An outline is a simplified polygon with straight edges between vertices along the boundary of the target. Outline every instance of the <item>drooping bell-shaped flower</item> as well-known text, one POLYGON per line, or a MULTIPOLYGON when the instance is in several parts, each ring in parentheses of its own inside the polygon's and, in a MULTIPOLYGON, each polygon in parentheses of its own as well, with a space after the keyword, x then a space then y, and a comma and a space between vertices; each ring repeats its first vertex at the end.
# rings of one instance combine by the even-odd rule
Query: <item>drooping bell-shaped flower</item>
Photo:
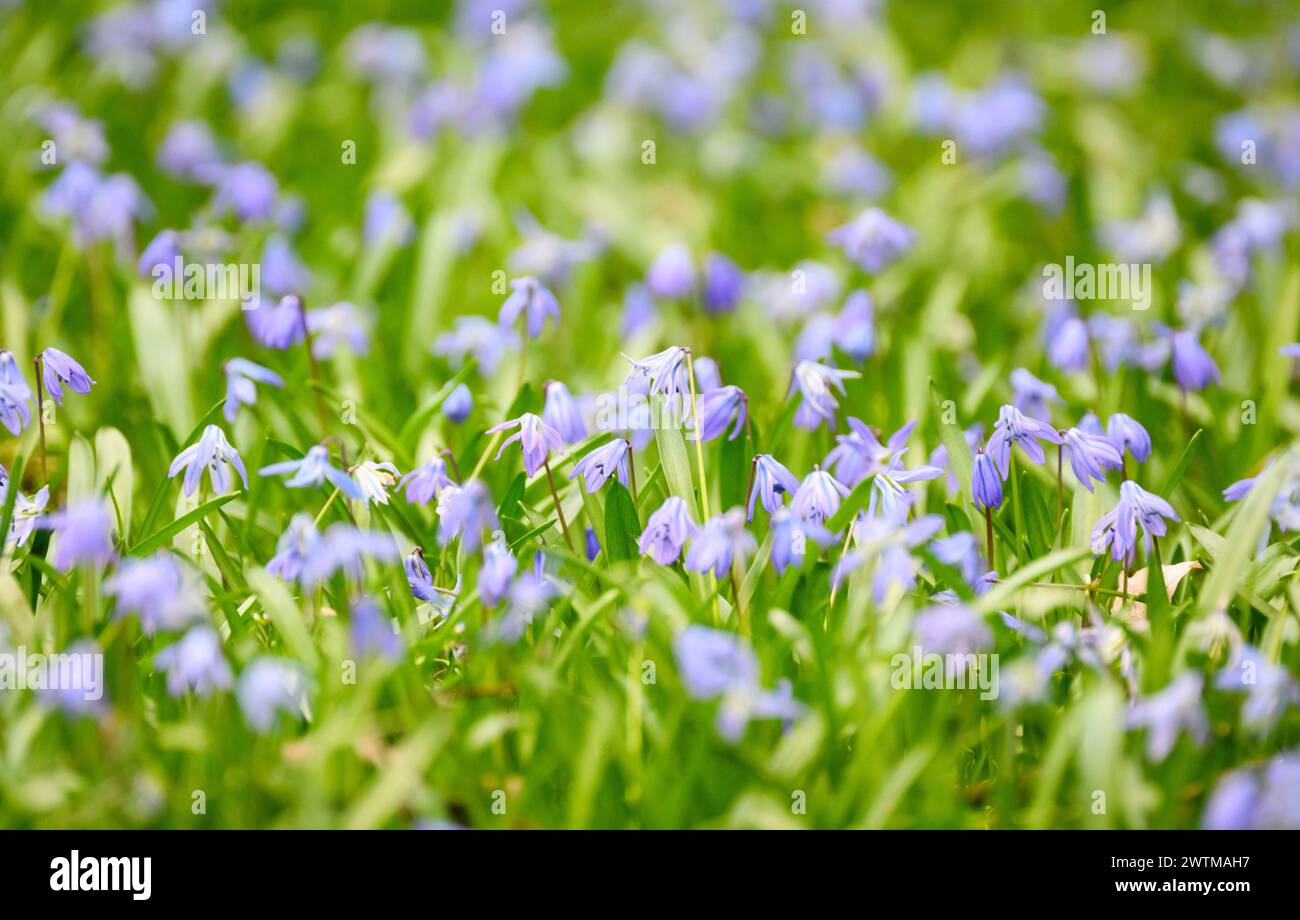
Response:
POLYGON ((510 280, 511 293, 501 307, 497 322, 504 328, 512 328, 521 315, 525 316, 525 331, 529 338, 535 339, 541 334, 548 318, 558 324, 561 309, 554 295, 533 276, 510 280))
POLYGON ((564 383, 552 380, 545 384, 545 401, 542 417, 543 421, 557 431, 565 443, 574 444, 586 439, 587 433, 583 417, 564 383))
POLYGON ((677 496, 669 496, 660 507, 650 516, 639 539, 639 547, 641 554, 649 556, 660 565, 670 565, 677 561, 687 540, 698 533, 698 528, 691 516, 689 508, 683 499, 677 496))
POLYGON ((183 490, 186 497, 192 496, 198 488, 205 470, 208 472, 210 484, 214 495, 222 495, 229 491, 232 481, 231 470, 237 471, 247 490, 248 484, 246 471, 237 451, 228 441, 223 431, 217 425, 208 425, 197 442, 183 449, 173 460, 168 471, 169 478, 173 478, 184 470, 183 490))
POLYGON ((617 474, 619 481, 627 486, 628 481, 628 466, 631 461, 631 444, 627 439, 617 438, 592 450, 576 463, 569 477, 571 479, 581 476, 588 493, 595 493, 606 483, 611 476, 617 474))
POLYGON ((799 480, 783 465, 768 454, 756 454, 753 460, 753 483, 748 500, 748 519, 752 520, 756 500, 760 502, 770 515, 783 505, 782 494, 794 494, 800 487, 799 480))
POLYGON ((47 347, 41 354, 42 374, 45 388, 54 399, 57 405, 62 406, 63 386, 65 385, 75 393, 86 394, 95 383, 88 375, 79 363, 65 353, 53 347, 47 347))
POLYGON ((518 429, 502 442, 495 458, 499 460, 506 447, 515 442, 519 442, 527 475, 531 478, 546 462, 550 450, 563 450, 563 441, 559 433, 534 413, 525 413, 518 417, 501 423, 489 429, 487 433, 493 434, 513 428, 518 429))

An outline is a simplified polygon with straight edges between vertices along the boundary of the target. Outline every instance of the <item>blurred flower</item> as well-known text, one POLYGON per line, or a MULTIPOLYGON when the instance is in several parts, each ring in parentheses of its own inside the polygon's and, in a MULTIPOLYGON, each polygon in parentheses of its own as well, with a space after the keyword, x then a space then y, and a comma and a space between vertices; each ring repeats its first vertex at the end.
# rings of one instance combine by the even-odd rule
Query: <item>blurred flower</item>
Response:
POLYGON ((645 286, 653 296, 666 299, 683 299, 691 296, 695 283, 695 271, 691 254, 688 248, 677 242, 664 248, 647 270, 645 282, 645 286))
POLYGON ((232 210, 240 221, 258 221, 268 219, 272 214, 278 199, 278 181, 261 163, 245 162, 224 168, 216 178, 215 192, 212 204, 213 212, 220 214, 232 210))
POLYGON ((354 654, 359 658, 365 658, 373 655, 391 662, 400 661, 403 655, 404 644, 400 633, 396 630, 394 621, 384 614, 372 598, 363 597, 353 602, 350 611, 350 638, 354 654))
POLYGON ((745 527, 745 518, 740 509, 734 508, 708 520, 693 539, 685 560, 687 570, 703 572, 712 570, 716 577, 724 578, 734 565, 743 568, 757 547, 754 537, 745 527))
POLYGON ((1055 387, 1039 379, 1023 368, 1017 368, 1010 373, 1010 380, 1013 390, 1013 405, 1023 413, 1036 419, 1050 420, 1050 404, 1060 402, 1060 398, 1055 387))
POLYGON ((368 246, 382 243, 404 246, 410 243, 415 235, 415 226, 407 210, 399 198, 385 190, 376 190, 366 198, 363 229, 363 239, 368 246))
POLYGON ((301 298, 295 294, 287 294, 272 307, 266 301, 258 300, 249 308, 244 310, 245 321, 254 339, 263 346, 282 350, 298 345, 304 338, 303 310, 301 298))
POLYGON ((1173 679, 1164 690, 1136 702, 1130 707, 1126 724, 1131 728, 1145 727, 1148 731, 1146 751, 1147 758, 1155 762, 1163 762, 1171 751, 1180 732, 1185 732, 1199 745, 1203 745, 1209 736, 1209 724, 1201 699, 1203 677, 1200 673, 1186 672, 1173 679))
POLYGON ((1145 462, 1151 453, 1152 443, 1149 435, 1143 426, 1128 415, 1121 413, 1113 413, 1107 423, 1107 435, 1121 453, 1127 450, 1137 462, 1145 462))
POLYGON ((795 366, 789 396, 798 390, 803 398, 796 412, 794 420, 797 426, 813 431, 826 421, 833 430, 835 426, 835 411, 839 405, 832 390, 837 389, 842 394, 846 392, 842 380, 861 377, 858 371, 841 370, 811 361, 801 361, 795 366))
POLYGON ((722 697, 717 719, 718 730, 725 739, 733 743, 739 741, 750 719, 779 718, 788 722, 798 718, 805 709, 792 698, 789 682, 781 681, 775 691, 762 691, 757 660, 749 646, 733 634, 692 624, 677 635, 673 645, 681 677, 688 694, 695 699, 705 701, 722 697))
POLYGON ((711 441, 725 433, 727 427, 731 424, 732 430, 728 440, 735 440, 745 425, 748 402, 748 398, 740 388, 733 385, 712 389, 698 397, 697 404, 700 437, 705 441, 711 441))
POLYGON ((246 720, 253 729, 261 733, 269 732, 275 725, 278 715, 282 712, 292 716, 300 715, 306 703, 306 679, 300 665, 287 659, 268 656, 258 656, 245 668, 238 681, 236 695, 246 720))
POLYGON ((444 547, 458 536, 462 541, 463 547, 469 551, 477 550, 482 537, 482 532, 495 530, 499 524, 490 493, 481 480, 472 479, 463 486, 447 485, 438 494, 437 513, 439 517, 438 540, 444 547))
POLYGON ((1101 241, 1125 263, 1162 263, 1179 244, 1181 236, 1177 215, 1168 194, 1160 193, 1148 198, 1144 212, 1138 219, 1130 221, 1114 220, 1101 223, 1097 232, 1101 241))
POLYGON ((310 514, 298 513, 292 517, 288 526, 277 541, 276 554, 266 565, 267 572, 290 582, 298 580, 308 559, 318 551, 321 541, 310 514))
POLYGON ((639 548, 642 555, 648 555, 660 565, 671 565, 677 561, 687 540, 697 534, 699 529, 691 517, 690 511, 684 500, 677 496, 669 496, 649 518, 639 539, 639 548))
POLYGON ((1059 369, 1066 372, 1083 370, 1087 367, 1090 355, 1087 327, 1083 320, 1077 317, 1069 317, 1064 321, 1054 337, 1048 342, 1048 357, 1050 362, 1059 369))
POLYGON ((394 486, 401 475, 394 465, 390 462, 365 461, 349 469, 350 474, 360 489, 367 504, 372 502, 385 505, 389 503, 388 490, 394 486))
POLYGON ((323 445, 313 445, 301 459, 285 461, 267 466, 259 470, 259 475, 270 476, 292 475, 285 482, 286 486, 293 488, 318 486, 325 482, 332 484, 342 493, 351 499, 363 499, 363 492, 355 481, 342 471, 330 466, 328 448, 323 445))
POLYGON ((460 366, 467 355, 472 354, 476 361, 480 375, 486 377, 491 376, 496 370, 504 356, 518 348, 518 337, 512 330, 504 328, 480 316, 458 316, 454 322, 454 330, 438 337, 433 346, 434 353, 447 359, 455 366, 460 366))
POLYGON ((1271 731, 1287 708, 1300 704, 1300 686, 1285 667, 1271 661, 1253 646, 1244 644, 1237 649, 1229 664, 1216 675, 1215 686, 1219 689, 1248 694, 1241 712, 1241 723, 1254 734, 1265 735, 1271 731))
POLYGON ((840 247, 848 258, 857 263, 863 270, 873 274, 880 272, 895 261, 915 243, 916 233, 913 229, 891 218, 878 208, 871 207, 864 211, 851 222, 832 231, 826 239, 840 247))
POLYGON ((543 421, 557 431, 566 444, 575 444, 586 438, 587 432, 583 419, 564 383, 552 380, 545 383, 545 401, 542 417, 543 421))
POLYGON ((1195 331, 1187 329, 1172 332, 1170 339, 1172 350, 1173 369, 1176 382, 1183 391, 1202 389, 1212 382, 1219 382, 1220 373, 1217 365, 1201 345, 1195 331))
POLYGON ((971 655, 993 644, 993 634, 984 620, 964 605, 936 605, 924 609, 917 614, 913 627, 916 640, 927 653, 958 656, 971 655))
POLYGON ((153 238, 141 254, 137 263, 137 273, 142 277, 153 277, 170 280, 174 273, 174 263, 182 254, 182 237, 176 230, 164 229, 153 238))
POLYGON ((480 599, 485 607, 494 607, 507 594, 518 567, 517 559, 505 542, 503 536, 498 536, 484 545, 483 564, 478 576, 478 587, 480 599))
POLYGON ((194 573, 164 550, 146 558, 124 560, 115 573, 104 581, 104 592, 116 600, 115 611, 119 618, 134 612, 138 617, 142 633, 151 635, 158 631, 177 631, 206 615, 206 606, 200 593, 200 581, 194 573))
POLYGON ((536 339, 541 333, 548 318, 558 325, 560 314, 560 308, 555 296, 534 277, 526 277, 510 280, 511 293, 501 307, 498 322, 504 328, 512 328, 521 315, 525 316, 525 331, 529 338, 536 339))
POLYGON ((745 275, 732 260, 717 252, 708 254, 705 264, 702 299, 705 312, 713 314, 729 312, 735 308, 743 295, 746 279, 745 275))
POLYGON ((807 551, 807 543, 810 539, 823 549, 834 543, 835 537, 819 523, 798 517, 789 509, 780 506, 772 515, 770 523, 771 539, 771 561, 778 576, 789 566, 802 564, 807 551))
POLYGON ((217 181, 223 169, 223 161, 210 127, 203 121, 176 121, 169 129, 158 151, 157 162, 162 171, 174 178, 205 184, 211 184, 217 181))
POLYGON ((100 496, 79 499, 62 510, 52 513, 37 521, 36 528, 56 531, 57 540, 51 560, 56 569, 66 572, 78 565, 103 565, 114 557, 112 538, 114 521, 111 509, 100 496))
POLYGON ((446 463, 440 455, 429 459, 422 465, 404 475, 398 484, 399 488, 404 487, 407 502, 424 505, 437 496, 443 487, 454 484, 446 470, 446 463))
POLYGON ((232 671, 222 652, 220 640, 215 630, 206 625, 198 625, 188 631, 181 639, 158 652, 154 658, 155 667, 165 673, 168 693, 177 698, 191 691, 200 697, 209 696, 213 691, 229 689, 233 682, 232 671))
POLYGON ((473 409, 473 398, 466 384, 462 383, 457 385, 445 399, 442 406, 442 412, 446 418, 454 424, 461 424, 467 419, 473 409))
POLYGON ((837 446, 824 458, 823 465, 834 469, 837 480, 850 487, 875 474, 885 467, 892 456, 903 449, 916 426, 915 420, 911 420, 890 436, 886 445, 882 445, 874 431, 857 418, 851 416, 846 420, 850 431, 847 435, 836 435, 837 446))
POLYGON ((434 584, 433 577, 423 558, 423 549, 417 546, 404 558, 404 569, 411 592, 414 597, 425 602, 437 604, 439 600, 439 594, 434 584))
POLYGON ((350 302, 342 301, 328 307, 308 311, 306 318, 306 327, 312 334, 312 350, 315 357, 322 360, 330 358, 341 346, 345 346, 358 355, 368 354, 370 344, 369 320, 350 302))
POLYGON ((227 421, 233 423, 242 405, 254 405, 256 401, 256 383, 261 383, 276 387, 283 387, 283 379, 277 374, 267 368, 242 358, 235 357, 227 361, 223 367, 226 375, 226 401, 223 412, 227 421))
POLYGON ((1240 768, 1224 774, 1211 795, 1202 818, 1202 827, 1209 830, 1300 830, 1300 751, 1292 750, 1275 755, 1264 766, 1240 768))
POLYGON ((31 390, 18 367, 11 352, 0 349, 0 422, 16 437, 30 423, 31 417, 27 404, 32 398, 31 390))
POLYGON ((223 431, 217 425, 207 425, 197 442, 184 448, 173 460, 168 471, 169 478, 173 478, 184 470, 183 490, 186 497, 192 496, 198 488, 204 471, 208 472, 210 485, 215 495, 222 495, 229 491, 232 482, 231 469, 238 473, 246 490, 248 486, 247 474, 237 451, 228 441, 223 431))

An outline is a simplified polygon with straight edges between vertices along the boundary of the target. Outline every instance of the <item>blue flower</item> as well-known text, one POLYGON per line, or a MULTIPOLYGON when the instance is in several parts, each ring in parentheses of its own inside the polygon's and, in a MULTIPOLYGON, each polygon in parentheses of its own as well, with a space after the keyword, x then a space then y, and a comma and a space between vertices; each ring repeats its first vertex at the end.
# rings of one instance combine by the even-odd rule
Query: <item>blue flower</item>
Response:
POLYGON ((534 571, 521 574, 511 586, 507 596, 506 611, 492 627, 490 633, 497 640, 515 643, 523 634, 527 626, 533 622, 535 616, 547 610, 558 592, 554 581, 543 574, 534 571))
POLYGON ((309 311, 306 317, 306 327, 312 335, 312 352, 315 357, 323 360, 331 357, 344 345, 356 355, 368 354, 370 342, 370 320, 349 302, 341 301, 330 306, 309 311))
POLYGON ((770 522, 771 536, 771 559, 778 576, 790 565, 801 565, 807 553, 807 542, 811 540, 824 549, 835 541, 835 536, 818 523, 809 520, 797 518, 791 510, 781 507, 772 514, 770 522))
POLYGON ((872 491, 868 509, 868 515, 879 515, 900 524, 905 522, 914 496, 903 487, 912 483, 932 480, 945 475, 943 470, 933 466, 923 465, 907 470, 901 466, 907 448, 891 456, 888 466, 876 474, 872 482, 872 491))
POLYGON ((747 397, 739 387, 732 385, 712 389, 697 398, 700 437, 705 441, 711 441, 725 433, 728 425, 732 425, 732 430, 728 440, 734 440, 740 433, 745 424, 748 401, 747 397))
POLYGON ((739 508, 711 517, 693 539, 685 561, 687 570, 703 572, 712 570, 716 577, 723 578, 734 565, 743 568, 749 557, 757 548, 755 538, 745 527, 745 519, 739 508))
POLYGON ((1174 377, 1179 387, 1185 392, 1191 390, 1199 390, 1220 379, 1220 372, 1218 366, 1201 345, 1195 331, 1189 329, 1173 332, 1170 336, 1174 377))
POLYGON ((446 464, 440 455, 427 461, 421 466, 405 474, 398 483, 399 488, 404 487, 407 501, 416 504, 426 504, 436 496, 446 486, 455 484, 447 474, 446 464))
POLYGON ((542 415, 543 421, 557 431, 566 444, 575 444, 586 438, 587 434, 585 423, 567 388, 563 382, 551 380, 545 384, 545 403, 542 415))
POLYGON ((1122 457, 1114 442, 1109 437, 1089 434, 1078 428, 1070 428, 1063 435, 1064 447, 1068 448, 1071 466, 1076 478, 1089 492, 1093 491, 1092 481, 1104 482, 1106 469, 1119 469, 1122 465, 1122 457))
POLYGON ((800 487, 799 482, 787 468, 768 454, 757 454, 753 459, 753 483, 748 500, 748 520, 752 520, 756 500, 760 501, 765 510, 772 514, 783 505, 782 494, 794 494, 800 487))
POLYGON ((1066 372, 1083 370, 1089 362, 1090 352, 1087 326, 1083 320, 1077 317, 1069 317, 1061 323, 1060 328, 1048 343, 1048 357, 1050 362, 1059 369, 1066 372))
POLYGON ((816 467, 804 479, 795 492, 792 501, 791 510, 795 517, 803 521, 819 525, 832 518, 839 509, 842 499, 848 496, 849 490, 829 473, 816 467))
POLYGON ((526 316, 525 331, 529 338, 535 339, 541 334, 548 318, 558 323, 560 315, 560 307, 554 295, 534 277, 529 276, 510 281, 511 293, 501 307, 497 322, 504 328, 512 328, 521 314, 526 316))
POLYGON ((1209 736, 1209 724, 1201 698, 1204 677, 1200 674, 1188 671, 1176 677, 1164 690, 1136 702, 1130 707, 1126 724, 1130 728, 1148 728, 1146 751, 1148 759, 1154 762, 1163 762, 1171 751, 1180 732, 1186 732, 1199 745, 1203 745, 1209 736))
POLYGON ((529 477, 533 477, 546 461, 550 450, 561 451, 564 444, 559 433, 534 413, 525 413, 514 419, 508 420, 488 429, 487 433, 492 434, 512 428, 518 429, 501 443, 495 459, 499 460, 506 447, 517 441, 520 445, 526 472, 529 477))
MULTIPOLYGON (((16 493, 10 529, 5 542, 22 547, 35 528, 40 517, 44 513, 49 497, 49 486, 44 486, 31 497, 26 496, 20 491, 16 493)), ((8 482, 0 488, 0 503, 3 503, 8 482)))
POLYGON ((1055 387, 1039 379, 1023 368, 1016 368, 1010 375, 1010 380, 1013 390, 1013 405, 1028 416, 1050 418, 1049 404, 1059 402, 1060 398, 1055 387))
POLYGON ((248 724, 256 731, 265 733, 273 729, 280 713, 292 716, 300 716, 306 702, 306 678, 301 668, 295 661, 271 656, 261 656, 254 659, 240 675, 236 690, 236 696, 248 724))
POLYGON ((872 207, 864 211, 852 221, 832 231, 826 239, 840 247, 848 258, 857 263, 863 270, 873 274, 881 271, 895 261, 912 246, 916 238, 916 232, 910 227, 891 218, 880 209, 872 207))
POLYGON ((63 383, 74 392, 81 394, 89 393, 91 386, 96 382, 87 375, 81 365, 65 353, 53 347, 48 347, 42 352, 41 360, 45 388, 55 400, 56 404, 62 407, 63 383))
POLYGON ((278 200, 278 184, 274 176, 261 164, 254 162, 245 162, 224 168, 218 179, 211 209, 218 214, 233 210, 240 221, 257 221, 271 217, 278 200))
POLYGON ((915 638, 926 653, 934 653, 946 656, 964 656, 971 655, 993 644, 993 634, 985 621, 964 605, 949 605, 941 604, 926 608, 918 613, 913 625, 915 638))
POLYGON ((104 592, 116 600, 115 611, 119 618, 134 613, 138 616, 142 633, 151 635, 158 631, 176 631, 205 616, 207 610, 200 591, 200 582, 197 576, 164 550, 149 558, 125 560, 115 573, 104 581, 104 592))
POLYGON ((699 531, 684 500, 677 496, 668 496, 664 502, 649 518, 639 539, 639 549, 642 555, 647 555, 660 565, 671 565, 677 561, 686 542, 699 531))
POLYGON ((666 246, 656 258, 647 271, 645 286, 653 296, 666 299, 681 299, 690 296, 695 284, 694 268, 690 251, 687 247, 679 243, 666 246))
POLYGON ((285 485, 292 488, 318 486, 325 482, 332 484, 343 494, 352 499, 363 499, 362 490, 352 478, 342 471, 330 466, 328 449, 323 445, 313 445, 301 459, 281 462, 264 467, 258 473, 264 476, 293 475, 285 481, 285 485))
POLYGON ((1300 750, 1293 749, 1273 757, 1260 767, 1245 767, 1228 772, 1220 780, 1209 800, 1202 818, 1202 827, 1212 830, 1293 830, 1300 829, 1300 750))
POLYGON ((483 564, 479 572, 478 583, 479 597, 485 607, 494 607, 507 594, 518 569, 518 561, 505 542, 503 537, 499 536, 484 545, 483 564))
POLYGON ((972 499, 981 510, 999 509, 1002 501, 1002 478, 992 457, 981 449, 977 449, 973 462, 972 477, 972 499))
POLYGON ((404 643, 394 621, 384 614, 372 598, 362 597, 353 602, 350 611, 350 638, 354 653, 359 659, 374 655, 391 662, 401 660, 404 649, 404 643))
POLYGON ((705 312, 713 314, 729 312, 734 309, 743 294, 746 277, 733 261, 720 253, 711 253, 706 260, 704 278, 703 305, 705 312))
POLYGON ((7 350, 0 350, 0 422, 16 437, 31 421, 30 411, 27 404, 31 399, 31 390, 18 367, 11 352, 7 350))
POLYGON ((795 414, 794 421, 799 427, 812 430, 827 422, 833 430, 835 426, 835 412, 839 404, 832 391, 846 392, 842 380, 861 377, 858 371, 841 370, 811 361, 801 361, 795 366, 789 396, 798 390, 803 398, 795 414))
POLYGON ((1231 662, 1215 677, 1215 685, 1218 689, 1248 694, 1241 712, 1242 724, 1256 734, 1263 735, 1271 731, 1288 707, 1300 704, 1300 687, 1286 668, 1271 661, 1253 646, 1243 645, 1238 648, 1231 662))
POLYGON ((975 536, 969 532, 960 532, 947 537, 933 541, 930 546, 931 551, 938 560, 957 569, 963 580, 977 595, 986 592, 992 585, 992 573, 988 571, 981 555, 975 536))
POLYGON ((222 652, 219 635, 208 625, 198 625, 188 631, 181 639, 158 652, 154 659, 154 666, 166 674, 167 692, 175 698, 191 692, 200 697, 207 697, 215 690, 228 690, 233 682, 232 671, 222 652))
POLYGON ((182 120, 171 125, 158 150, 156 159, 161 170, 174 178, 206 184, 215 181, 223 166, 219 148, 209 126, 202 121, 182 120))
POLYGON ((454 388, 444 401, 442 407, 442 412, 446 418, 454 424, 461 424, 467 419, 473 409, 473 399, 469 389, 465 384, 461 383, 454 388))
POLYGON ((1170 504, 1162 498, 1146 491, 1132 481, 1125 481, 1120 488, 1120 496, 1116 508, 1099 519, 1091 535, 1092 553, 1100 555, 1109 549, 1113 559, 1131 566, 1135 554, 1137 525, 1142 525, 1144 548, 1149 548, 1151 536, 1163 536, 1166 532, 1165 519, 1176 521, 1180 519, 1170 504))
POLYGON ((280 299, 274 306, 269 306, 265 301, 259 300, 249 309, 244 311, 247 325, 255 340, 263 346, 282 350, 295 346, 303 340, 305 334, 304 327, 302 300, 297 294, 288 294, 280 299))
POLYGON ((293 516, 287 528, 277 541, 276 554, 266 565, 266 571, 290 582, 298 580, 308 560, 320 550, 321 540, 310 514, 298 513, 293 516))
POLYGON ((494 373, 505 355, 516 350, 519 343, 518 336, 513 330, 504 328, 480 316, 460 316, 455 319, 453 330, 438 337, 432 347, 434 353, 447 359, 455 366, 460 366, 471 353, 477 363, 477 368, 481 376, 488 377, 494 373))
POLYGON ((692 698, 704 701, 721 698, 716 724, 720 735, 731 743, 739 742, 750 719, 778 718, 788 722, 800 717, 805 708, 794 700, 789 682, 781 680, 774 691, 763 691, 757 661, 750 647, 733 634, 692 624, 674 639, 673 647, 684 686, 692 698))
POLYGON ((994 430, 987 444, 987 452, 993 459, 1003 480, 1009 475, 1010 454, 1013 444, 1019 444, 1029 458, 1037 464, 1042 464, 1045 459, 1039 439, 1058 445, 1063 443, 1059 433, 1048 423, 1026 416, 1013 406, 1005 405, 1001 408, 994 430))
POLYGON ((617 438, 600 447, 593 449, 575 464, 569 478, 572 479, 582 475, 588 494, 596 492, 606 483, 611 475, 617 474, 619 481, 625 485, 628 481, 628 466, 631 461, 631 443, 625 439, 617 438))
POLYGON ((228 422, 234 422, 241 405, 254 405, 256 401, 256 382, 278 387, 283 387, 283 380, 279 375, 264 367, 242 358, 237 357, 227 361, 224 366, 226 377, 226 401, 223 411, 228 422))
POLYGON ((261 284, 271 295, 281 295, 310 288, 312 281, 312 275, 295 253, 290 242, 283 234, 273 233, 266 239, 261 258, 261 284))
POLYGON ((499 523, 490 492, 480 480, 471 480, 462 487, 451 485, 445 486, 438 494, 437 513, 439 517, 438 540, 444 547, 459 536, 463 546, 468 552, 477 549, 482 537, 482 532, 495 530, 499 523))
POLYGON ((137 272, 142 277, 153 277, 170 281, 175 271, 175 260, 181 256, 181 235, 173 229, 164 229, 157 234, 145 248, 137 262, 137 272))
POLYGON ((52 559, 55 568, 66 572, 78 565, 103 565, 114 557, 112 538, 114 519, 111 509, 103 499, 97 496, 79 500, 60 511, 48 515, 36 523, 37 528, 56 531, 57 539, 52 559))
POLYGON ((198 442, 185 448, 173 459, 168 472, 169 478, 173 478, 184 470, 183 490, 186 497, 192 496, 199 486, 204 471, 208 471, 210 484, 215 495, 221 495, 229 491, 232 482, 231 469, 237 471, 247 490, 248 484, 246 472, 237 450, 230 445, 223 431, 217 425, 207 425, 198 442))
POLYGON ((672 346, 662 351, 639 360, 623 355, 633 367, 625 384, 635 392, 643 392, 653 395, 662 393, 667 396, 689 393, 690 389, 686 349, 679 346, 672 346))

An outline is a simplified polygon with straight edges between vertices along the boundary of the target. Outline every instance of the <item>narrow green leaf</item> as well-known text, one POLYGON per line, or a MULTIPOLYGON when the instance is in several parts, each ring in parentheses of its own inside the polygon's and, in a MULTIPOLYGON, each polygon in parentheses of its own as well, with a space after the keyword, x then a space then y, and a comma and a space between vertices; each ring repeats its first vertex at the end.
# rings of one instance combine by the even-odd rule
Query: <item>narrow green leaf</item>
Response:
POLYGON ((636 559, 639 551, 637 539, 641 531, 641 527, 631 495, 625 487, 616 479, 612 479, 606 490, 605 513, 605 548, 609 562, 636 559))
POLYGON ((142 540, 130 549, 129 555, 145 555, 170 541, 176 534, 215 511, 228 502, 239 496, 242 493, 230 493, 208 500, 142 540))

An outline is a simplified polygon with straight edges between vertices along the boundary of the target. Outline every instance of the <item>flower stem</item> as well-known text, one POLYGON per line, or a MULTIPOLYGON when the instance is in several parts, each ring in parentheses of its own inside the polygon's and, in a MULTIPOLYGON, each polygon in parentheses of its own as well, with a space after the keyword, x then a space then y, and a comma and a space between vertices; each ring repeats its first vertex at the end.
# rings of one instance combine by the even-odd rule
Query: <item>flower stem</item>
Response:
POLYGON ((41 464, 42 480, 48 480, 46 438, 44 415, 43 358, 43 354, 38 354, 34 361, 37 390, 38 397, 36 406, 38 417, 41 453, 41 464))
POLYGON ((693 356, 690 348, 685 348, 688 368, 688 378, 691 401, 692 421, 695 431, 695 436, 694 440, 699 479, 700 502, 702 515, 701 521, 707 521, 710 516, 708 500, 708 490, 705 475, 703 450, 702 441, 700 437, 697 404, 697 392, 696 379, 693 366, 693 356))
POLYGON ((559 522, 561 526, 568 549, 572 552, 574 549, 565 518, 563 514, 551 470, 549 466, 549 461, 544 461, 543 465, 545 470, 548 483, 559 522))
POLYGON ((1064 445, 1058 445, 1058 459, 1057 470, 1058 478, 1057 487, 1058 503, 1058 515, 1057 526, 1059 530, 1063 514, 1063 453, 1064 445))
POLYGON ((1017 542, 1015 549, 1017 558, 1021 557, 1024 551, 1021 545, 1026 539, 1024 517, 1024 511, 1021 499, 1021 491, 1019 481, 1014 449, 1010 449, 1009 454, 1009 469, 1012 487, 1013 499, 1015 506, 1014 520, 1017 542))
MULTIPOLYGON (((300 295, 298 301, 299 313, 304 335, 304 342, 307 352, 309 364, 309 370, 312 381, 319 385, 320 381, 319 369, 313 347, 312 335, 307 320, 305 302, 300 295)), ((323 437, 328 430, 327 415, 323 395, 318 386, 313 388, 318 419, 323 437)))
POLYGON ((990 569, 996 569, 994 553, 994 539, 992 517, 992 512, 990 508, 985 507, 986 539, 986 551, 987 559, 990 569))
POLYGON ((461 475, 457 461, 454 453, 449 447, 440 452, 447 457, 450 462, 452 470, 458 482, 461 481, 461 475))
POLYGON ((635 458, 631 450, 631 445, 628 441, 628 469, 631 488, 631 492, 634 504, 634 509, 638 509, 639 515, 639 501, 637 491, 637 484, 635 470, 635 458))

